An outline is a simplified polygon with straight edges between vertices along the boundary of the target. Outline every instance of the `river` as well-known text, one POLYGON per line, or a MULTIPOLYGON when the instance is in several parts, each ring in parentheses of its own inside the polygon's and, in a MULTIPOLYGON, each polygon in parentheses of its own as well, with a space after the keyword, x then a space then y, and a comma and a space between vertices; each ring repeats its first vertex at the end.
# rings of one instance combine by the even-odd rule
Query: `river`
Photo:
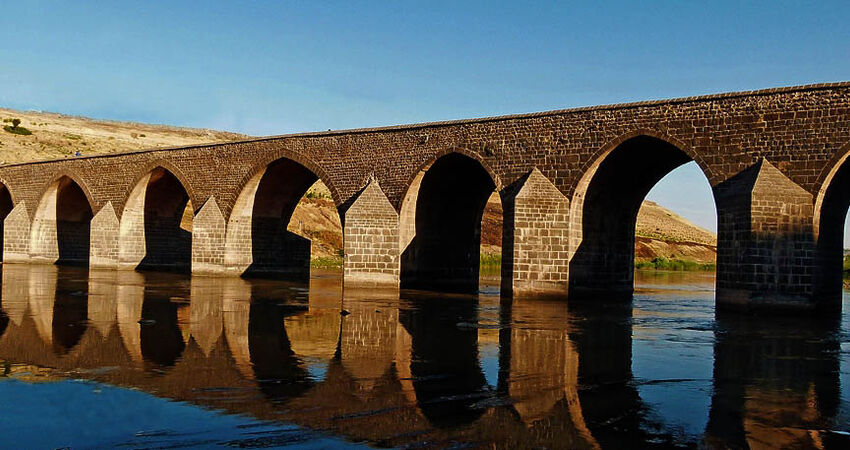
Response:
POLYGON ((141 448, 227 447, 345 448, 378 447, 411 448, 850 448, 850 295, 845 295, 843 315, 829 318, 767 317, 714 313, 712 273, 637 272, 635 300, 627 306, 599 300, 578 304, 541 298, 501 303, 494 281, 485 282, 480 295, 441 295, 412 291, 342 291, 339 271, 314 271, 309 285, 133 272, 94 272, 66 267, 3 265, 0 325, 0 448, 114 447, 141 448))

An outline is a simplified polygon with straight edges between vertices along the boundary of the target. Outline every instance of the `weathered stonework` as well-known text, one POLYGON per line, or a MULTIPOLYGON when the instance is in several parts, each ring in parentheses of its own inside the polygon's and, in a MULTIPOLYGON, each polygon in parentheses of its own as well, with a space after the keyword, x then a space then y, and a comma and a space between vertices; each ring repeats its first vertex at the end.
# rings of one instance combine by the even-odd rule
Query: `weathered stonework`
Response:
POLYGON ((192 272, 200 274, 217 274, 224 273, 224 263, 226 228, 225 220, 217 204, 215 197, 211 197, 204 205, 194 218, 193 224, 192 247, 192 272))
POLYGON ((569 241, 569 201, 536 167, 525 179, 521 179, 511 193, 504 195, 504 220, 502 274, 502 291, 505 295, 536 294, 540 293, 566 295, 568 287, 569 241))
POLYGON ((717 290, 716 300, 719 306, 734 308, 753 309, 764 303, 774 308, 786 307, 795 308, 806 305, 811 308, 818 306, 816 302, 809 302, 813 293, 812 277, 815 263, 814 252, 814 238, 812 226, 813 196, 786 177, 768 161, 762 160, 748 170, 720 185, 715 189, 719 216, 717 290))
MULTIPOLYGON (((809 309, 839 300, 814 301, 819 292, 835 297, 836 235, 837 220, 822 221, 819 214, 841 217, 846 197, 825 195, 850 151, 850 83, 835 83, 487 118, 369 129, 297 134, 233 142, 1 166, 0 178, 15 206, 4 219, 3 259, 7 262, 47 261, 111 265, 114 252, 108 232, 115 222, 104 207, 110 203, 119 221, 118 260, 119 267, 188 267, 237 274, 275 270, 304 273, 309 244, 276 230, 285 226, 302 191, 317 178, 325 182, 341 212, 354 203, 370 174, 399 216, 398 243, 401 282, 428 288, 435 280, 465 289, 475 286, 476 234, 467 224, 453 231, 439 224, 473 220, 484 195, 496 188, 503 197, 535 169, 563 196, 547 215, 569 207, 569 264, 564 266, 559 250, 523 251, 542 231, 504 230, 514 244, 505 260, 510 263, 512 292, 522 285, 557 287, 566 279, 572 296, 578 291, 631 294, 633 220, 642 194, 676 165, 695 160, 716 192, 721 228, 718 290, 755 289, 744 303, 809 309), (191 219, 213 197, 221 215, 208 211, 211 222, 200 227, 207 242, 194 243, 191 219), (770 164, 749 191, 729 190, 737 178, 760 160, 770 164), (736 264, 749 264, 735 245, 747 247, 759 266, 746 286, 725 275, 750 271, 736 264), (445 195, 451 181, 472 193, 465 206, 445 195), (521 271, 515 253, 537 259, 521 271), (212 254, 221 244, 221 219, 226 224, 223 256, 212 254), (814 267, 828 267, 829 276, 811 276, 814 267), (437 255, 449 250, 449 263, 439 266, 437 255), (770 195, 761 199, 762 182, 770 195), (771 189, 778 182, 780 196, 771 189)), ((522 214, 520 201, 505 208, 512 217, 522 214)), ((365 250, 351 241, 352 257, 365 250)))
POLYGON ((24 202, 20 202, 7 216, 4 221, 4 228, 3 253, 4 263, 29 262, 29 249, 31 224, 26 205, 24 202))
POLYGON ((120 222, 111 203, 110 201, 91 219, 91 250, 89 263, 91 268, 117 268, 119 261, 119 244, 120 222))
POLYGON ((343 228, 344 258, 344 282, 346 287, 365 286, 399 287, 399 217, 375 179, 371 181, 357 196, 344 213, 343 228))

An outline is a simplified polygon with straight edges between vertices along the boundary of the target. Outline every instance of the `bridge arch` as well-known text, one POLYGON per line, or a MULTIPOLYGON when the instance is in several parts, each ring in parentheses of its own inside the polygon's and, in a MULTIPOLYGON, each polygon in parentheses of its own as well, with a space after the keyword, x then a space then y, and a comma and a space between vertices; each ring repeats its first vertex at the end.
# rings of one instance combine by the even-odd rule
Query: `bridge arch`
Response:
POLYGON ((12 210, 15 204, 13 196, 6 183, 0 178, 0 261, 4 260, 3 259, 4 225, 5 219, 12 210))
POLYGON ((238 193, 243 193, 250 183, 259 174, 272 164, 283 159, 287 159, 299 164, 314 174, 328 189, 335 204, 340 206, 345 200, 340 193, 333 178, 330 176, 330 172, 326 171, 323 166, 309 157, 298 152, 283 148, 278 148, 271 152, 265 153, 263 157, 253 164, 239 182, 238 187, 238 193))
POLYGON ((654 130, 638 130, 621 136, 602 148, 586 166, 583 174, 574 188, 570 211, 570 242, 569 291, 571 296, 578 297, 600 293, 629 298, 633 292, 635 235, 637 216, 646 195, 662 178, 680 166, 695 161, 708 180, 712 180, 712 175, 707 165, 692 149, 680 142, 654 130))
POLYGON ((478 289, 480 262, 481 224, 485 206, 492 193, 501 189, 501 180, 489 166, 476 153, 461 149, 451 149, 440 153, 423 165, 410 181, 400 206, 399 228, 401 263, 400 283, 402 288, 429 289, 474 292, 478 289))
POLYGON ((192 223, 194 211, 190 196, 191 189, 185 184, 185 177, 179 178, 167 163, 159 162, 137 179, 126 201, 121 215, 119 229, 119 265, 128 268, 174 270, 176 271, 188 271, 191 261, 192 223))
POLYGON ((824 168, 819 178, 819 189, 815 198, 813 222, 813 229, 816 237, 817 259, 817 267, 814 272, 815 298, 822 301, 840 299, 842 290, 844 234, 845 221, 850 207, 850 142, 841 147, 829 165, 824 168))
MULTIPOLYGON (((297 155, 288 152, 283 156, 257 165, 253 173, 242 185, 231 212, 226 229, 224 263, 226 271, 243 275, 271 276, 304 280, 309 277, 311 254, 311 240, 289 230, 300 228, 302 224, 290 224, 301 199, 316 182, 326 180, 317 165, 297 155)), ((335 204, 339 204, 339 194, 331 183, 326 182, 335 204)))
POLYGON ((92 198, 85 184, 74 173, 68 172, 56 176, 43 190, 32 220, 30 239, 30 255, 33 260, 58 264, 87 265, 89 260, 90 224, 93 215, 92 198))

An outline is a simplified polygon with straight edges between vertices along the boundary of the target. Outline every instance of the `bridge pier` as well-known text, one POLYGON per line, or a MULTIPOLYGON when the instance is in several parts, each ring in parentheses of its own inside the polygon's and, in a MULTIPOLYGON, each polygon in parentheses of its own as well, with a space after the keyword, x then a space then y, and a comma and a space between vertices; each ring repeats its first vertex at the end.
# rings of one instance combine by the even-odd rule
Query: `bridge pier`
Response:
POLYGON ((818 303, 813 295, 813 273, 815 265, 813 223, 813 196, 786 176, 766 160, 762 159, 753 166, 715 187, 718 216, 718 242, 716 304, 718 308, 750 310, 765 309, 775 310, 780 309, 807 310, 840 307, 840 302, 818 303))
POLYGON ((569 200, 536 168, 503 192, 504 217, 502 238, 503 242, 501 274, 501 295, 508 297, 529 294, 546 294, 566 296, 568 288, 569 240, 569 200))
POLYGON ((25 202, 21 200, 6 217, 4 221, 3 236, 3 263, 22 263, 29 262, 30 230, 31 223, 25 202))
POLYGON ((400 267, 399 250, 399 216, 381 189, 376 180, 372 179, 368 184, 356 197, 342 215, 344 256, 343 281, 345 287, 380 287, 398 288, 400 267))
POLYGON ((119 268, 119 246, 120 222, 116 214, 111 202, 108 202, 91 220, 90 250, 89 263, 91 268, 114 269, 119 268))
POLYGON ((226 224, 225 219, 214 197, 210 197, 196 215, 193 221, 191 264, 192 274, 202 274, 217 275, 226 273, 225 261, 226 239, 226 224))

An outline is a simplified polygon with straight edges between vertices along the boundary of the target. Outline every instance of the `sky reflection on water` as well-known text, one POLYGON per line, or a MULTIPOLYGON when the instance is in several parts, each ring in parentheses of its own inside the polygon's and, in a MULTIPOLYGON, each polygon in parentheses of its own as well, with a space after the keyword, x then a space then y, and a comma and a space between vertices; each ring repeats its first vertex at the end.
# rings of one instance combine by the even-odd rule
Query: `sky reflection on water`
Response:
POLYGON ((0 356, 6 376, 0 379, 0 446, 48 447, 65 446, 241 446, 319 448, 367 445, 383 447, 613 448, 632 447, 745 447, 846 448, 850 443, 850 321, 847 313, 830 319, 754 317, 714 314, 712 275, 700 273, 638 273, 635 300, 631 306, 526 299, 502 304, 497 295, 440 295, 411 291, 393 292, 347 291, 343 294, 337 272, 321 272, 312 278, 309 288, 288 283, 127 272, 91 272, 66 268, 9 265, 3 267, 0 331, 0 356))

